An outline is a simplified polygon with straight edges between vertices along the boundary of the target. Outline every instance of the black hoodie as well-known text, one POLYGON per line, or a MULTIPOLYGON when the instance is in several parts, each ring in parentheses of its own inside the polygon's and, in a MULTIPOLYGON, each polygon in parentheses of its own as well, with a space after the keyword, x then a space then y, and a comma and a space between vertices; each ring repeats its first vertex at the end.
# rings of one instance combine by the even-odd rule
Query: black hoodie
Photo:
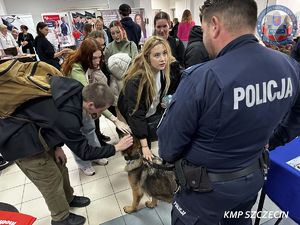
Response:
POLYGON ((188 44, 184 54, 184 64, 185 68, 187 68, 193 65, 208 61, 209 60, 209 56, 207 51, 203 43, 203 34, 201 26, 194 26, 191 30, 189 36, 188 44))
POLYGON ((44 151, 43 146, 39 143, 38 131, 41 127, 41 133, 50 149, 65 144, 79 157, 84 160, 91 160, 109 157, 115 154, 115 149, 113 145, 109 145, 102 147, 94 147, 89 145, 87 139, 81 134, 82 120, 82 93, 83 85, 77 81, 73 79, 62 77, 52 77, 51 84, 52 97, 37 98, 23 104, 12 116, 25 118, 33 122, 21 121, 9 118, 7 119, 0 119, 0 152, 6 160, 12 161, 17 159, 24 158, 37 154, 44 151))
POLYGON ((131 17, 124 17, 121 21, 123 27, 126 31, 127 35, 129 41, 133 41, 136 45, 138 48, 141 37, 141 30, 140 26, 133 21, 131 17))

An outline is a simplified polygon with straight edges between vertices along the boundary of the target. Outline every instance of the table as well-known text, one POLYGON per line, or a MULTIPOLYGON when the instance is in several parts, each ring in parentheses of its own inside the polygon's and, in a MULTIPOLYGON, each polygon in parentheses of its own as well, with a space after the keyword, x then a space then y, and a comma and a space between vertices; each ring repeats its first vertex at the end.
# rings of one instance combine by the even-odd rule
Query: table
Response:
POLYGON ((76 45, 74 44, 72 45, 61 45, 60 47, 61 49, 68 48, 73 49, 71 50, 76 50, 76 45))
POLYGON ((5 56, 0 59, 0 64, 12 59, 17 59, 22 62, 32 62, 36 61, 36 55, 34 54, 25 54, 23 55, 11 56, 5 57, 5 56))
MULTIPOLYGON (((300 171, 287 164, 287 162, 295 158, 300 155, 300 138, 296 138, 291 142, 270 152, 270 169, 268 174, 268 178, 263 188, 262 192, 258 211, 263 209, 262 208, 265 195, 266 193, 269 197, 281 210, 289 213, 288 216, 296 222, 300 224, 300 171)), ((255 224, 260 224, 257 220, 255 224)))

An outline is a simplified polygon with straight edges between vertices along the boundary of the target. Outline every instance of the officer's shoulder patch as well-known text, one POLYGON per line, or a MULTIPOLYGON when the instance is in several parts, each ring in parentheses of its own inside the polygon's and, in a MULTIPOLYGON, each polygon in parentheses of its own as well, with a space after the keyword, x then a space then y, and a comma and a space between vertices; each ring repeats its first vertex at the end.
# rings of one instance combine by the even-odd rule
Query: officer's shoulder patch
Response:
POLYGON ((185 77, 188 76, 194 72, 196 70, 202 67, 207 63, 205 62, 203 63, 202 63, 191 66, 184 70, 183 75, 181 75, 185 77))

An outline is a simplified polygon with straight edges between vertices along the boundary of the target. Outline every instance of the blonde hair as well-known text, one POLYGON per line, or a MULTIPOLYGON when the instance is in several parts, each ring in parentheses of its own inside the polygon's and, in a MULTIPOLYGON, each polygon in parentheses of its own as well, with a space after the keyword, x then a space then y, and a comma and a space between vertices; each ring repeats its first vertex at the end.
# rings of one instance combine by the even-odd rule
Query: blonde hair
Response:
MULTIPOLYGON (((97 30, 96 25, 99 23, 103 24, 103 23, 100 19, 96 19, 95 24, 94 22, 94 26, 95 30, 97 30)), ((103 29, 102 27, 101 31, 103 29)))
POLYGON ((146 99, 146 104, 148 108, 151 105, 155 96, 156 91, 155 78, 154 80, 155 75, 153 72, 152 67, 150 61, 150 54, 152 49, 157 45, 162 44, 166 49, 168 58, 166 63, 166 67, 164 73, 166 83, 165 87, 163 91, 163 95, 166 95, 170 84, 170 64, 176 60, 172 55, 171 50, 167 41, 160 37, 156 36, 151 36, 153 37, 148 38, 143 47, 142 51, 138 54, 129 68, 123 79, 124 82, 123 93, 125 93, 125 89, 128 83, 132 80, 136 78, 140 78, 140 82, 138 88, 136 105, 133 111, 128 113, 134 113, 138 108, 141 98, 143 91, 146 91, 147 94, 146 99))
POLYGON ((0 29, 1 31, 7 28, 7 26, 3 24, 0 24, 0 29))

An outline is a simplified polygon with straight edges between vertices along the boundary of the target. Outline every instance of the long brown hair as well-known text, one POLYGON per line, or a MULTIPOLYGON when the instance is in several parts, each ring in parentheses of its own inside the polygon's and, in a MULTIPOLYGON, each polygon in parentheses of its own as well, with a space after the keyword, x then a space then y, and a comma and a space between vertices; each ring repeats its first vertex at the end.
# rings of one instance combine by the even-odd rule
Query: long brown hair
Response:
POLYGON ((103 57, 103 54, 101 46, 95 39, 91 38, 86 38, 82 43, 79 48, 68 56, 65 60, 62 66, 62 71, 65 76, 69 76, 72 69, 73 64, 76 63, 80 63, 85 71, 89 70, 87 69, 89 68, 93 68, 93 54, 98 50, 100 50, 103 57))
POLYGON ((192 15, 190 10, 186 9, 185 11, 184 9, 184 13, 183 11, 181 22, 185 22, 190 23, 192 22, 192 15))
POLYGON ((140 78, 140 81, 137 94, 137 102, 134 111, 128 113, 134 113, 138 108, 141 98, 143 91, 145 90, 147 94, 146 99, 146 104, 148 108, 151 105, 155 96, 156 91, 155 78, 154 80, 155 75, 153 72, 152 67, 150 61, 150 54, 152 49, 157 45, 161 44, 165 47, 167 51, 168 59, 166 63, 166 67, 164 73, 165 78, 166 82, 165 88, 163 91, 163 95, 166 95, 170 84, 170 66, 171 62, 176 61, 172 55, 171 50, 167 41, 160 37, 156 36, 151 36, 153 37, 148 38, 144 45, 144 46, 140 54, 138 54, 129 68, 127 72, 124 76, 124 82, 123 93, 125 93, 125 88, 129 81, 136 78, 140 78))

